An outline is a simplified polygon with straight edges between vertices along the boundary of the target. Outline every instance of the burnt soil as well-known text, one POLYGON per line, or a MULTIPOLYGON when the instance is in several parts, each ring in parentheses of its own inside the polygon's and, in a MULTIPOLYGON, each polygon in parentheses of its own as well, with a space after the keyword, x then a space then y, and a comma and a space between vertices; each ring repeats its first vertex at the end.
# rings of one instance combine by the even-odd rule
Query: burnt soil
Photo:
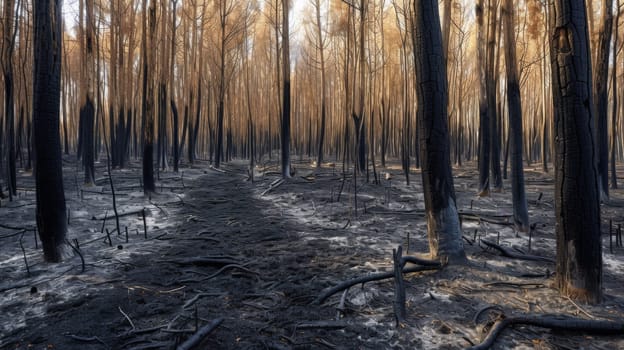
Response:
MULTIPOLYGON (((537 225, 530 236, 515 232, 511 223, 511 192, 507 180, 504 191, 485 198, 477 197, 475 164, 454 169, 458 208, 462 214, 468 265, 405 275, 408 319, 397 328, 393 309, 394 287, 392 280, 366 283, 332 296, 319 306, 312 303, 322 291, 345 280, 392 269, 392 249, 402 245, 405 254, 427 256, 427 242, 420 172, 414 169, 408 186, 398 166, 381 170, 381 183, 362 177, 343 176, 342 165, 324 164, 320 170, 303 161, 296 163, 295 177, 282 183, 275 162, 267 162, 254 170, 254 181, 250 181, 246 162, 235 161, 217 170, 200 161, 177 172, 166 171, 159 174, 158 193, 148 198, 142 194, 139 163, 112 172, 120 215, 120 234, 116 231, 110 186, 104 163, 99 163, 96 185, 83 186, 76 160, 65 159, 65 189, 69 215, 69 239, 76 239, 85 262, 83 273, 80 256, 67 246, 67 258, 60 264, 44 264, 34 230, 34 180, 29 172, 19 174, 19 196, 14 201, 2 200, 0 210, 0 349, 173 349, 201 327, 220 317, 224 321, 195 348, 200 349, 461 349, 479 341, 499 312, 487 312, 474 324, 474 313, 489 305, 499 305, 506 315, 561 314, 587 319, 620 320, 624 318, 624 248, 611 246, 608 232, 610 219, 614 227, 624 223, 624 191, 613 190, 611 203, 602 206, 605 301, 597 306, 581 304, 561 296, 552 287, 554 263, 509 259, 479 243, 484 238, 518 252, 555 258, 553 176, 529 167, 525 172, 531 221, 537 225), (143 208, 147 232, 143 224, 143 208)), ((533 327, 516 327, 505 331, 495 344, 495 349, 624 349, 624 338, 552 331, 533 327)))

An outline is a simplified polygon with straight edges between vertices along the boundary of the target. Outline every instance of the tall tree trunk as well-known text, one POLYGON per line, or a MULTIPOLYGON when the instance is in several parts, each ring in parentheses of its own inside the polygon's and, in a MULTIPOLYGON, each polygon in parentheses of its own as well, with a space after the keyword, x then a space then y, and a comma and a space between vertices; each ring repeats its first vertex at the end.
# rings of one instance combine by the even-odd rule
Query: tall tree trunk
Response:
MULTIPOLYGON (((15 137, 15 114, 14 110, 15 106, 13 74, 13 62, 15 39, 18 28, 18 11, 14 0, 5 0, 3 15, 4 13, 2 53, 3 53, 2 62, 5 92, 4 97, 6 128, 6 139, 7 153, 6 157, 8 190, 10 199, 17 194, 16 175, 16 160, 15 137), (15 25, 12 24, 15 20, 15 25)), ((0 157, 2 156, 0 151, 0 157)))
POLYGON ((572 298, 590 302, 600 302, 602 298, 602 248, 601 241, 598 175, 595 160, 594 124, 592 107, 591 70, 589 40, 585 3, 581 0, 556 0, 551 3, 550 14, 551 66, 555 124, 555 207, 557 247, 556 276, 556 283, 561 293, 572 298))
POLYGON ((153 68, 155 53, 155 30, 156 22, 154 0, 150 4, 149 11, 147 8, 147 0, 143 0, 143 21, 142 25, 143 29, 142 47, 143 75, 143 99, 142 103, 143 125, 143 179, 144 193, 149 195, 155 191, 153 152, 154 132, 154 120, 153 101, 154 97, 153 86, 153 68), (146 24, 149 20, 149 32, 146 24))
POLYGON ((489 22, 487 48, 487 64, 486 77, 488 112, 490 144, 490 169, 491 189, 497 192, 502 191, 502 181, 500 161, 500 146, 499 117, 497 111, 497 81, 496 76, 499 72, 499 66, 498 49, 497 40, 500 44, 500 35, 497 34, 499 29, 497 16, 498 12, 498 0, 488 0, 489 6, 489 22))
POLYGON ((616 148, 618 135, 617 128, 618 114, 617 116, 618 106, 618 82, 617 84, 618 76, 617 62, 618 52, 618 34, 620 14, 620 0, 617 0, 617 12, 615 20, 613 47, 612 49, 613 53, 613 59, 614 63, 612 69, 612 92, 613 96, 611 119, 612 117, 612 134, 610 152, 611 184, 611 188, 616 189, 618 188, 617 182, 616 165, 616 148))
POLYGON ((529 219, 524 184, 524 180, 522 156, 523 142, 522 106, 521 101, 517 66, 514 19, 514 5, 512 0, 504 0, 503 14, 503 18, 505 41, 505 58, 507 89, 507 98, 509 113, 509 142, 511 150, 511 164, 512 194, 514 217, 514 221, 516 229, 522 232, 528 232, 529 228, 529 219))
POLYGON ((290 178, 290 126, 291 110, 290 65, 289 25, 289 4, 290 0, 282 0, 283 5, 282 40, 283 78, 283 89, 281 133, 281 169, 283 178, 290 178))
POLYGON ((62 59, 61 45, 62 0, 41 0, 33 2, 34 24, 34 54, 33 113, 36 165, 35 175, 36 183, 36 206, 37 225, 44 252, 44 259, 49 262, 59 262, 62 258, 62 248, 64 244, 66 231, 66 209, 63 182, 60 138, 59 127, 61 59, 62 59))
POLYGON ((593 84, 596 139, 596 145, 600 194, 601 200, 607 199, 609 195, 608 172, 609 149, 608 130, 608 86, 609 64, 610 49, 613 19, 612 8, 613 4, 613 0, 602 0, 602 19, 596 47, 596 53, 595 72, 593 84))
POLYGON ((95 59, 94 55, 95 39, 94 34, 95 26, 94 7, 93 0, 85 0, 85 8, 86 12, 85 21, 85 25, 83 66, 85 70, 84 77, 82 84, 82 101, 80 111, 81 119, 83 123, 82 132, 82 154, 84 173, 84 183, 90 185, 95 183, 94 150, 95 152, 94 136, 95 120, 94 89, 95 59))
POLYGON ((479 178, 479 196, 488 196, 490 183, 489 179, 490 159, 490 134, 489 123, 488 100, 486 77, 486 52, 484 36, 485 27, 484 22, 484 0, 478 0, 476 7, 477 29, 477 65, 480 73, 478 78, 480 83, 479 88, 479 154, 478 158, 479 178))
POLYGON ((442 40, 438 4, 437 0, 414 0, 414 40, 416 44, 414 54, 416 69, 416 82, 415 86, 417 94, 419 138, 422 163, 422 175, 428 230, 430 252, 433 257, 455 263, 460 263, 466 260, 455 197, 450 159, 450 146, 447 115, 448 90, 446 70, 442 48, 442 40))
POLYGON ((325 56, 324 44, 325 45, 323 34, 321 18, 321 4, 320 0, 315 0, 314 4, 316 15, 316 26, 318 43, 317 43, 319 51, 320 57, 321 83, 321 122, 319 132, 318 141, 317 164, 317 168, 320 168, 323 161, 326 123, 326 116, 327 112, 326 99, 327 94, 326 91, 325 56))

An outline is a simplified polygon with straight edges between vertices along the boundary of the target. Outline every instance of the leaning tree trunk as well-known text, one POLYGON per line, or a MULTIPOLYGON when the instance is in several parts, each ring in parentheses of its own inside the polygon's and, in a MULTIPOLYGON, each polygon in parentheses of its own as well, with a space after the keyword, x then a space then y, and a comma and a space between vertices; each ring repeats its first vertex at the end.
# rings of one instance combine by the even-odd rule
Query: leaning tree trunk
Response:
POLYGON ((550 25, 551 64, 555 127, 555 202, 557 249, 556 274, 556 283, 561 293, 572 298, 590 302, 600 302, 602 295, 602 248, 601 243, 598 174, 594 157, 595 146, 591 86, 591 63, 585 3, 581 0, 557 0, 552 3, 549 17, 550 25))
POLYGON ((524 232, 529 232, 529 220, 524 183, 523 165, 522 158, 523 142, 522 137, 523 133, 522 114, 522 109, 517 69, 514 22, 514 5, 512 0, 505 0, 503 10, 503 18, 505 41, 505 62, 507 78, 507 97, 509 112, 509 145, 511 149, 511 164, 512 194, 514 217, 514 222, 517 230, 524 232))
POLYGON ((45 260, 49 262, 59 262, 62 258, 62 248, 64 244, 66 231, 66 209, 63 182, 59 123, 60 101, 61 43, 61 6, 62 0, 40 0, 34 2, 34 50, 33 113, 36 166, 35 174, 36 184, 36 211, 38 231, 42 242, 45 260))
POLYGON ((594 98, 596 138, 599 184, 599 188, 601 200, 609 197, 608 175, 609 146, 608 137, 608 86, 609 64, 610 48, 613 18, 612 10, 613 0, 602 0, 602 23, 598 37, 596 48, 596 55, 595 72, 593 88, 594 98))
POLYGON ((461 234, 454 190, 450 159, 450 149, 447 114, 448 87, 444 55, 442 49, 442 40, 438 4, 437 0, 414 0, 414 40, 416 44, 414 54, 416 69, 416 89, 417 93, 419 138, 422 163, 422 175, 431 256, 454 262, 462 262, 466 259, 461 234))

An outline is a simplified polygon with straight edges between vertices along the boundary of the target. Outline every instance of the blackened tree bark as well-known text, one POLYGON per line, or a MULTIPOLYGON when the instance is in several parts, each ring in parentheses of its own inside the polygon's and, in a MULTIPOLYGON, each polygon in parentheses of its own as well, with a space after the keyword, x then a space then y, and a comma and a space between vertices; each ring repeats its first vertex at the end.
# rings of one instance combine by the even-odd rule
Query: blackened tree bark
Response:
POLYGON ((498 7, 498 1, 492 0, 488 0, 489 7, 488 16, 488 20, 489 26, 488 31, 486 67, 486 81, 488 112, 490 148, 490 189, 496 192, 502 191, 502 178, 500 162, 500 139, 499 120, 497 108, 497 81, 496 76, 499 70, 498 62, 500 62, 498 58, 497 41, 499 42, 500 37, 497 33, 499 28, 497 19, 498 7))
POLYGON ((15 9, 15 16, 12 16, 14 10, 15 4, 14 0, 6 0, 4 6, 3 15, 4 13, 2 52, 2 64, 4 83, 4 98, 6 125, 6 136, 7 156, 6 158, 8 191, 11 201, 13 196, 17 195, 16 176, 16 160, 15 137, 15 121, 13 83, 13 62, 15 39, 17 31, 17 20, 19 17, 17 14, 17 9, 15 9), (12 25, 15 20, 15 26, 12 25))
POLYGON ((456 263, 466 261, 456 204, 450 158, 450 147, 447 112, 448 88, 446 69, 443 51, 438 4, 437 0, 414 0, 414 20, 413 24, 415 48, 414 53, 416 69, 416 87, 418 106, 418 115, 419 139, 422 163, 422 177, 427 218, 430 252, 433 257, 456 263))
POLYGON ((601 25, 596 44, 596 55, 595 72, 593 84, 593 93, 595 113, 596 145, 598 166, 599 186, 601 200, 607 199, 609 195, 608 170, 609 151, 608 132, 608 85, 609 65, 610 47, 612 30, 613 18, 612 8, 613 4, 613 0, 602 0, 602 16, 601 25))
POLYGON ((80 109, 80 116, 82 123, 82 153, 83 165, 85 173, 84 184, 94 184, 95 180, 94 153, 95 146, 94 141, 95 112, 94 99, 94 83, 95 65, 94 48, 95 44, 94 37, 95 21, 93 5, 93 0, 86 0, 86 20, 85 24, 84 47, 83 66, 85 70, 84 79, 81 86, 82 92, 82 103, 80 109))
POLYGON ((522 232, 528 232, 529 228, 529 219, 524 184, 523 164, 522 160, 523 148, 523 137, 522 110, 517 65, 514 20, 514 5, 512 0, 504 0, 503 9, 503 19, 505 42, 505 60, 507 80, 507 99, 509 111, 509 146, 511 149, 511 166, 512 194, 514 217, 514 221, 516 229, 522 232))
POLYGON ((60 97, 61 43, 61 23, 62 19, 61 8, 62 0, 41 0, 33 2, 34 24, 34 67, 33 96, 33 112, 36 166, 35 174, 36 184, 37 225, 44 252, 44 259, 49 262, 59 262, 62 258, 62 248, 64 244, 66 231, 66 209, 63 185, 61 151, 59 127, 60 97))
POLYGON ((326 123, 326 116, 327 112, 326 99, 327 94, 325 66, 325 44, 323 33, 321 18, 321 4, 320 0, 314 0, 313 5, 315 9, 316 19, 317 44, 316 44, 319 51, 321 76, 321 119, 318 139, 317 168, 320 168, 323 161, 326 123))
POLYGON ((485 27, 484 22, 484 0, 478 0, 476 7, 477 29, 477 65, 480 73, 479 82, 479 152, 478 160, 479 176, 479 196, 485 196, 489 195, 490 144, 489 120, 487 90, 486 77, 486 58, 484 34, 485 27))
POLYGON ((591 65, 585 1, 580 0, 556 0, 551 3, 549 16, 550 28, 551 63, 555 129, 555 206, 557 247, 556 276, 556 283, 561 293, 572 298, 590 302, 600 302, 602 295, 602 248, 601 243, 598 174, 595 162, 594 124, 592 106, 591 81, 591 65))
POLYGON ((290 99, 291 95, 290 78, 290 67, 289 22, 289 0, 282 0, 283 5, 282 40, 283 77, 282 108, 281 133, 281 162, 282 178, 290 178, 290 131, 291 103, 290 99))
MULTIPOLYGON (((610 152, 610 162, 611 184, 611 188, 616 189, 618 188, 617 182, 616 163, 617 131, 618 117, 617 113, 618 109, 618 85, 617 81, 618 73, 617 64, 613 64, 612 69, 612 93, 613 91, 612 111, 611 115, 612 121, 611 127, 612 133, 610 152)), ((618 51, 618 35, 617 35, 619 26, 620 12, 621 7, 620 0, 617 0, 617 10, 615 19, 614 32, 615 32, 612 50, 614 62, 617 62, 618 51)))
POLYGON ((154 58, 154 49, 153 47, 156 22, 154 1, 152 1, 148 11, 147 6, 147 0, 143 0, 143 18, 142 22, 143 32, 142 44, 143 78, 143 98, 142 102, 143 124, 143 165, 142 169, 143 175, 143 179, 144 193, 149 194, 155 192, 153 153, 154 130, 153 101, 154 96, 152 79, 154 58), (149 34, 147 31, 148 16, 149 18, 149 34))

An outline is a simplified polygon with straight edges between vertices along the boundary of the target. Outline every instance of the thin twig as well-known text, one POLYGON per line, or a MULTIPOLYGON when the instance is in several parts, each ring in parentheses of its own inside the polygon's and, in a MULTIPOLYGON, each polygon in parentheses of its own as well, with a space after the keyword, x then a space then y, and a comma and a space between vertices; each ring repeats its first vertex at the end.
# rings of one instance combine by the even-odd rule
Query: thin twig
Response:
POLYGON ((137 328, 135 326, 134 324, 128 315, 124 312, 120 306, 118 306, 118 308, 122 315, 127 319, 131 326, 133 331, 137 328))

